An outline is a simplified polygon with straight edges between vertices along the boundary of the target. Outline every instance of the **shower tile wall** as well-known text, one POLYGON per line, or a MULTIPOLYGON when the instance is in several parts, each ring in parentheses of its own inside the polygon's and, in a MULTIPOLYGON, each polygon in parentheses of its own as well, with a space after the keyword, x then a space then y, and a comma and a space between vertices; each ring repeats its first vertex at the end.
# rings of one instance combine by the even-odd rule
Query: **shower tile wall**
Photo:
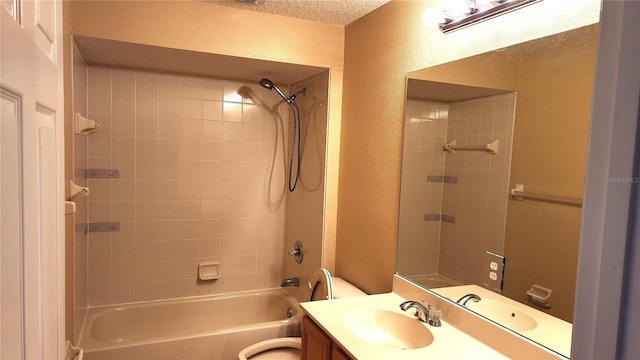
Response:
POLYGON ((437 274, 440 239, 440 220, 425 221, 425 214, 440 214, 442 205, 443 184, 439 182, 427 182, 428 176, 442 176, 444 172, 444 156, 443 146, 447 133, 448 103, 412 99, 408 99, 406 105, 402 167, 403 171, 401 190, 399 225, 400 231, 399 237, 403 239, 399 242, 397 271, 405 275, 437 274))
MULTIPOLYGON (((303 244, 304 250, 304 261, 300 264, 296 263, 294 257, 286 256, 284 260, 284 278, 299 277, 302 285, 306 284, 314 270, 321 266, 321 260, 323 241, 324 207, 326 136, 327 127, 329 70, 291 84, 291 92, 295 93, 303 88, 307 88, 307 96, 297 96, 296 101, 300 109, 301 119, 301 159, 300 176, 295 191, 291 193, 287 192, 286 199, 287 203, 285 249, 293 249, 296 240, 300 240, 303 244)), ((303 298, 308 295, 308 288, 301 286, 287 288, 291 295, 301 301, 307 301, 303 298)), ((289 148, 291 139, 292 124, 286 137, 289 148)), ((290 148, 285 152, 288 160, 290 148)))
POLYGON ((88 302, 90 306, 250 290, 278 286, 282 277, 285 224, 285 158, 280 155, 286 152, 279 124, 289 125, 288 107, 282 103, 275 92, 268 92, 257 84, 223 80, 185 74, 177 74, 104 66, 90 66, 88 72, 88 115, 102 126, 101 131, 89 137, 89 168, 119 170, 119 179, 89 179, 89 222, 120 222, 120 232, 90 232, 88 248, 88 302), (214 281, 197 281, 198 262, 220 261, 222 278, 214 281))
MULTIPOLYGON (((73 295, 74 321, 74 344, 78 343, 83 320, 88 306, 87 291, 87 234, 85 230, 87 221, 87 197, 79 196, 74 199, 76 206, 76 211, 74 215, 73 266, 74 291, 73 295)), ((79 113, 87 117, 87 64, 74 43, 73 50, 72 73, 72 92, 73 114, 79 113)), ((80 186, 87 186, 85 175, 87 164, 88 144, 86 135, 73 135, 73 182, 80 186)))
POLYGON ((493 96, 454 103, 450 103, 447 136, 448 141, 456 139, 458 145, 473 145, 486 144, 494 140, 499 140, 499 151, 497 155, 491 155, 485 152, 471 151, 460 151, 445 156, 445 175, 458 177, 458 184, 444 184, 442 212, 456 217, 455 224, 442 222, 441 232, 439 274, 464 283, 473 283, 481 285, 483 280, 485 251, 489 251, 504 254, 504 246, 508 189, 516 95, 515 92, 493 96))

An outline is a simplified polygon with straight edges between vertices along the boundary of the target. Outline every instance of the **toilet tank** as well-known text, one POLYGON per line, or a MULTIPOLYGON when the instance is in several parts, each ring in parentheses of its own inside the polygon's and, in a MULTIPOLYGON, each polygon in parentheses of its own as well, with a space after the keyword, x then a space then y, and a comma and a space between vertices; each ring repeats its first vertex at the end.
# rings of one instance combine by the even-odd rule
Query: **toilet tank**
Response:
POLYGON ((361 296, 366 296, 367 294, 350 283, 338 277, 332 277, 333 297, 335 299, 347 298, 361 296))

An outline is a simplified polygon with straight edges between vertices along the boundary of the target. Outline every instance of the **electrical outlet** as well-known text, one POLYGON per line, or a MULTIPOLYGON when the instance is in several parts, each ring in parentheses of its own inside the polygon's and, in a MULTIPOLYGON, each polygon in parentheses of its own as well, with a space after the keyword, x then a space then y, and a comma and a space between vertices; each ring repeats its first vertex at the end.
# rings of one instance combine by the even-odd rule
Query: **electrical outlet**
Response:
POLYGON ((485 259, 483 271, 483 285, 496 291, 501 292, 503 287, 503 280, 504 274, 505 260, 504 256, 500 255, 487 251, 485 255, 485 259))

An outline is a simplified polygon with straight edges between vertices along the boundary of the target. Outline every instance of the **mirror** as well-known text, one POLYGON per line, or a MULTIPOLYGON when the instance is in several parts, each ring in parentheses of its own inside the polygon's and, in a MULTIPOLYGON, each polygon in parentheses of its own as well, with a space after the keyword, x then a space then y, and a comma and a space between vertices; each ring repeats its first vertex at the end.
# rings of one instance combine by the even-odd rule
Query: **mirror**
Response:
POLYGON ((397 274, 454 301, 469 292, 492 299, 467 302, 466 307, 565 356, 569 356, 583 188, 598 32, 597 24, 472 57, 408 73, 406 100, 400 201, 397 274), (523 185, 522 197, 509 193, 518 185, 523 185))

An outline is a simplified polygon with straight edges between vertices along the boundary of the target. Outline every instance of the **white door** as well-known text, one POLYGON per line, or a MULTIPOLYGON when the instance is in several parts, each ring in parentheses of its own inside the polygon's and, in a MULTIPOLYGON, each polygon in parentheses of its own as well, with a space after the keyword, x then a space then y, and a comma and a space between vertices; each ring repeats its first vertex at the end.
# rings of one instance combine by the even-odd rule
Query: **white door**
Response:
POLYGON ((1 43, 0 48, 1 98, 0 151, 1 166, 0 179, 0 311, 0 359, 62 359, 64 354, 64 186, 62 60, 62 5, 60 1, 42 0, 0 0, 1 43))

